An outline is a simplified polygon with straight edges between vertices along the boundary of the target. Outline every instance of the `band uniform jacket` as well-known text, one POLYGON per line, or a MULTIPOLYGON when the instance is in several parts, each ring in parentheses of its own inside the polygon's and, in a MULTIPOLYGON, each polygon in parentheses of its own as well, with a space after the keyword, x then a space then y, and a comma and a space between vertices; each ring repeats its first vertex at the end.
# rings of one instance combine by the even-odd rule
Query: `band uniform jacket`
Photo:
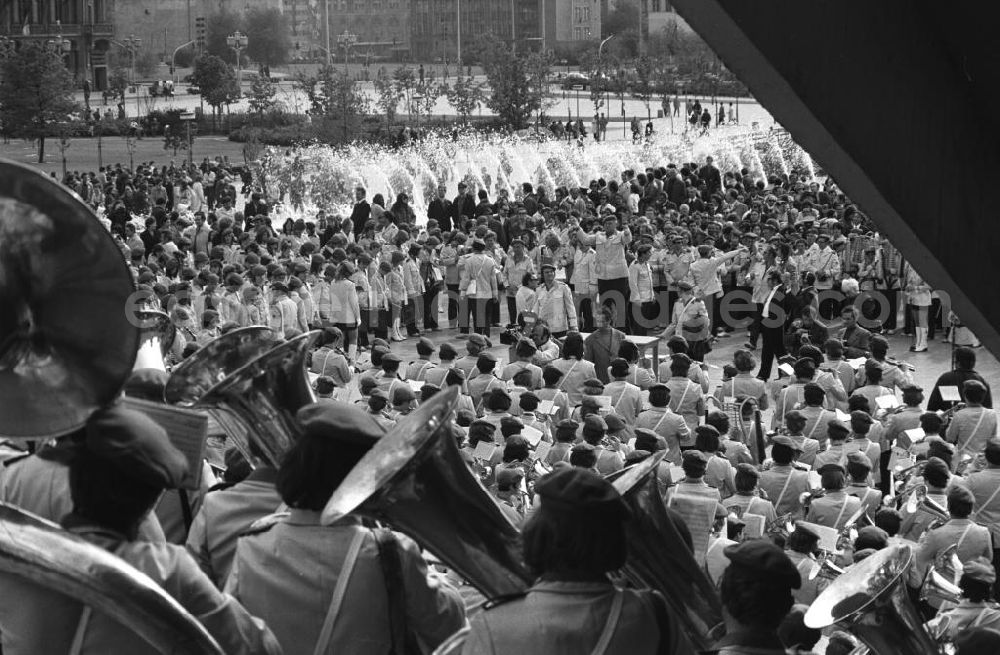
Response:
POLYGON ((812 556, 788 549, 786 553, 799 572, 801 580, 800 588, 792 591, 794 602, 800 604, 811 605, 818 595, 829 585, 829 581, 822 577, 818 576, 810 580, 809 576, 817 561, 812 556))
POLYGON ((407 366, 405 376, 407 380, 422 381, 426 381, 427 374, 437 366, 431 360, 419 359, 410 362, 407 366))
POLYGON ((756 495, 735 494, 723 500, 723 506, 730 512, 735 513, 739 518, 747 514, 753 514, 765 517, 765 525, 774 522, 777 517, 773 504, 769 501, 756 495))
POLYGON ((828 442, 828 423, 836 418, 835 412, 826 409, 820 406, 811 406, 807 405, 799 410, 806 418, 806 422, 803 432, 804 436, 815 439, 820 444, 821 448, 825 447, 828 442))
POLYGON ((726 398, 734 399, 741 395, 753 398, 757 401, 758 407, 762 411, 767 409, 769 400, 765 382, 754 376, 752 372, 742 372, 727 380, 723 381, 714 393, 717 400, 724 403, 726 398))
POLYGON ((872 518, 882 505, 882 492, 865 484, 855 483, 850 483, 845 490, 847 494, 858 498, 868 515, 872 518))
MULTIPOLYGON (((48 446, 29 456, 7 461, 2 469, 0 480, 0 502, 11 504, 47 520, 58 523, 73 510, 73 505, 70 493, 68 464, 71 446, 61 442, 53 446, 48 446)), ((166 543, 166 538, 156 514, 151 511, 139 525, 138 534, 140 539, 155 543, 166 543)))
POLYGON ((924 532, 918 544, 914 567, 916 572, 922 576, 933 562, 935 557, 950 546, 957 546, 955 552, 959 560, 964 563, 978 557, 984 557, 988 560, 992 560, 992 540, 988 529, 968 519, 953 518, 941 526, 924 532))
POLYGON ((861 501, 856 497, 847 495, 843 489, 836 491, 829 491, 823 496, 812 499, 806 518, 807 521, 840 530, 861 506, 861 501))
POLYGON ((651 592, 646 590, 617 589, 608 582, 577 582, 547 581, 543 579, 530 588, 526 595, 478 613, 471 620, 471 630, 461 652, 465 655, 507 655, 511 653, 544 653, 548 655, 575 655, 593 653, 603 631, 609 623, 613 626, 611 639, 601 655, 627 652, 631 655, 653 655, 657 653, 693 655, 693 650, 671 614, 657 609, 651 592), (621 604, 616 620, 612 614, 617 595, 621 604))
MULTIPOLYGON (((884 361, 878 361, 879 365, 882 371, 881 385, 894 391, 896 387, 901 391, 906 388, 913 385, 913 380, 911 374, 898 366, 884 361)), ((856 386, 863 386, 866 382, 866 376, 865 367, 861 367, 855 374, 855 382, 856 386)))
MULTIPOLYGON (((263 619, 272 630, 286 653, 313 653, 351 542, 359 531, 365 533, 326 652, 339 655, 365 655, 390 652, 389 599, 375 536, 356 519, 350 517, 330 526, 320 526, 320 512, 295 509, 268 528, 239 538, 233 566, 225 588, 252 613, 263 619)), ((418 546, 406 536, 396 534, 402 576, 407 624, 420 641, 433 648, 464 624, 464 607, 459 593, 435 574, 430 576, 418 546)))
POLYGON ((245 479, 229 488, 207 493, 189 531, 186 547, 201 569, 220 589, 225 584, 235 552, 238 537, 256 521, 277 511, 282 501, 275 487, 276 470, 269 467, 258 467, 245 479))
POLYGON ((343 388, 349 385, 353 377, 350 367, 344 354, 338 350, 324 346, 312 354, 310 371, 321 376, 328 376, 332 378, 337 386, 343 388))
POLYGON ((452 367, 463 372, 467 381, 477 376, 479 372, 477 366, 478 358, 478 354, 475 355, 469 354, 453 362, 452 367))
POLYGON ((958 605, 946 611, 942 611, 928 623, 932 630, 940 624, 946 625, 944 636, 952 642, 963 632, 976 628, 985 628, 1000 630, 1000 609, 994 603, 980 602, 973 602, 963 597, 958 605))
POLYGON ((669 406, 672 411, 682 416, 688 425, 690 432, 688 437, 680 445, 686 447, 694 445, 693 433, 705 411, 705 402, 700 386, 686 377, 671 377, 665 383, 670 392, 669 406))
POLYGON ((564 375, 557 384, 557 388, 567 393, 570 406, 579 405, 583 398, 582 390, 584 380, 596 377, 596 365, 587 359, 577 359, 571 356, 569 359, 559 358, 552 361, 550 365, 562 371, 564 375))
MULTIPOLYGON (((917 511, 905 514, 898 533, 899 536, 910 541, 917 542, 933 523, 939 521, 939 517, 918 505, 917 511)), ((929 489, 927 497, 946 509, 948 505, 945 490, 929 489)))
POLYGON ((643 428, 652 430, 665 441, 667 450, 666 459, 676 465, 680 465, 681 459, 680 443, 691 441, 691 430, 683 417, 670 410, 669 407, 653 407, 640 413, 636 420, 635 429, 643 428))
POLYGON ((984 451, 987 441, 996 434, 997 426, 997 415, 993 410, 979 406, 968 406, 955 412, 946 431, 946 440, 955 444, 956 452, 953 461, 953 469, 960 461, 963 453, 975 455, 984 451))
POLYGON ((971 474, 966 478, 965 485, 973 494, 975 498, 975 507, 972 517, 976 522, 986 525, 990 529, 996 544, 1000 545, 1000 468, 991 467, 971 474))
POLYGON ((634 426, 639 414, 642 410, 642 394, 639 387, 623 380, 617 380, 609 383, 605 386, 604 395, 610 396, 612 400, 612 406, 616 413, 622 417, 627 425, 634 426))
POLYGON ((802 518, 803 509, 799 502, 799 496, 804 492, 810 491, 808 472, 797 469, 792 466, 775 465, 771 468, 762 472, 759 481, 759 488, 765 492, 779 516, 787 513, 792 515, 793 519, 802 518))
MULTIPOLYGON (((170 544, 154 544, 142 541, 129 542, 121 535, 98 527, 81 525, 70 529, 88 541, 113 553, 150 578, 198 620, 217 641, 225 653, 237 655, 276 654, 283 652, 271 631, 230 596, 219 591, 204 574, 183 547, 170 544)), ((58 592, 46 590, 17 575, 0 573, 3 592, 0 596, 0 628, 4 655, 37 655, 43 653, 68 653, 81 620, 83 607, 80 602, 58 592)), ((142 637, 96 610, 90 614, 83 631, 81 654, 106 655, 130 655, 149 652, 151 647, 142 637)))
MULTIPOLYGON (((699 363, 695 361, 691 365, 688 372, 688 378, 701 386, 702 392, 708 394, 710 387, 710 381, 708 375, 699 363)), ((661 363, 658 370, 659 379, 666 380, 671 377, 670 368, 670 361, 668 360, 661 363)))
POLYGON ((535 311, 539 320, 546 321, 552 333, 558 333, 577 330, 577 315, 572 293, 567 285, 555 280, 551 288, 544 284, 540 285, 536 288, 535 311))
POLYGON ((542 385, 542 368, 529 362, 521 361, 514 361, 503 367, 501 378, 505 381, 512 380, 515 375, 522 370, 529 370, 531 373, 532 389, 539 389, 542 385))

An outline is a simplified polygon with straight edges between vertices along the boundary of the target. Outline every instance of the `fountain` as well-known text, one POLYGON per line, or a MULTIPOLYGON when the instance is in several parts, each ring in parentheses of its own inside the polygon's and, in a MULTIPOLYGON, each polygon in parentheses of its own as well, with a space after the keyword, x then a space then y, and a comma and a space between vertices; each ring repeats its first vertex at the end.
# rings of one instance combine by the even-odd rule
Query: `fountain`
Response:
POLYGON ((649 142, 637 144, 621 141, 589 142, 582 148, 572 142, 475 133, 460 135, 456 141, 446 136, 431 135, 401 149, 390 149, 380 145, 356 144, 343 148, 315 145, 288 150, 269 148, 260 160, 260 171, 286 198, 273 217, 278 226, 288 218, 312 217, 320 207, 335 215, 349 216, 355 186, 366 187, 369 199, 381 193, 388 208, 400 193, 406 192, 419 223, 426 220, 426 210, 439 185, 445 185, 449 199, 456 195, 458 183, 464 181, 474 193, 484 188, 492 201, 497 198, 501 190, 517 198, 523 182, 545 187, 550 195, 556 186, 584 186, 592 179, 617 180, 624 168, 639 170, 668 163, 701 162, 710 154, 722 171, 746 167, 754 178, 763 179, 772 174, 804 174, 811 180, 822 174, 810 156, 783 129, 755 130, 742 127, 721 128, 706 136, 658 134, 649 142))

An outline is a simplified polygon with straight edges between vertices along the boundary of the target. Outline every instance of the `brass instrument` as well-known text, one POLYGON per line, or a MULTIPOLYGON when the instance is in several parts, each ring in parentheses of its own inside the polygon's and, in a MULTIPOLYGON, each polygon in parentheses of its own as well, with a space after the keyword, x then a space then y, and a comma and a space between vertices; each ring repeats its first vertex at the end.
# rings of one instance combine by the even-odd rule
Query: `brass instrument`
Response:
POLYGON ((663 594, 671 608, 680 621, 691 644, 698 650, 708 649, 714 641, 713 632, 722 622, 722 605, 716 589, 684 543, 663 502, 663 494, 656 471, 666 452, 660 451, 652 456, 609 477, 632 511, 632 516, 626 525, 626 536, 628 543, 628 557, 622 573, 637 587, 654 589, 663 594))
POLYGON ((165 396, 168 403, 192 407, 211 389, 251 361, 262 355, 281 342, 280 337, 268 327, 247 327, 231 331, 212 340, 175 367, 165 387, 165 396))
POLYGON ((904 544, 894 544, 874 554, 849 568, 826 588, 811 605, 805 616, 805 624, 809 627, 819 629, 834 625, 860 639, 876 655, 936 655, 940 652, 933 638, 925 629, 921 618, 907 595, 905 580, 913 559, 912 547, 904 544))
POLYGON ((829 580, 834 580, 844 573, 844 569, 831 562, 832 558, 829 554, 823 554, 814 564, 811 568, 807 578, 811 581, 819 578, 829 580))
POLYGON ((0 438, 52 438, 80 429, 94 411, 116 399, 133 369, 140 333, 127 314, 128 299, 134 288, 131 274, 118 246, 87 205, 66 188, 30 167, 8 161, 0 161, 0 398, 0 438))
POLYGON ((921 509, 935 516, 934 521, 925 529, 928 531, 940 526, 947 522, 951 518, 947 509, 929 497, 926 485, 921 484, 917 486, 911 491, 905 506, 907 512, 911 514, 921 509))
POLYGON ((148 368, 167 372, 166 359, 176 338, 176 328, 167 313, 157 310, 143 309, 136 312, 136 317, 140 322, 140 343, 133 368, 134 371, 148 368))
POLYGON ((932 564, 925 575, 920 592, 920 599, 926 601, 949 602, 958 605, 962 596, 961 590, 958 585, 963 571, 963 565, 957 554, 958 543, 952 544, 936 555, 932 564))
POLYGON ((238 418, 246 430, 227 431, 235 446, 250 460, 251 454, 247 439, 251 439, 269 465, 278 467, 284 454, 298 438, 300 431, 295 415, 300 408, 316 401, 305 370, 305 360, 309 349, 319 335, 318 331, 305 333, 271 348, 271 331, 260 332, 257 328, 246 328, 225 335, 208 344, 192 356, 195 361, 189 366, 179 366, 168 380, 166 394, 168 400, 188 401, 195 396, 197 406, 226 410, 238 418), (233 342, 243 349, 229 350, 223 347, 233 342), (236 334, 222 344, 215 343, 236 334), (250 357, 249 361, 239 362, 241 357, 250 357))
POLYGON ((91 607, 139 635, 160 653, 188 653, 194 655, 222 655, 223 651, 201 623, 192 616, 154 581, 113 554, 49 522, 13 506, 0 503, 0 571, 26 580, 52 592, 62 594, 91 607))
POLYGON ((444 427, 457 404, 459 389, 449 386, 406 416, 361 459, 330 498, 322 514, 322 524, 328 525, 353 512, 383 521, 411 536, 490 599, 521 593, 532 584, 534 577, 522 560, 519 532, 465 463, 454 439, 444 427))

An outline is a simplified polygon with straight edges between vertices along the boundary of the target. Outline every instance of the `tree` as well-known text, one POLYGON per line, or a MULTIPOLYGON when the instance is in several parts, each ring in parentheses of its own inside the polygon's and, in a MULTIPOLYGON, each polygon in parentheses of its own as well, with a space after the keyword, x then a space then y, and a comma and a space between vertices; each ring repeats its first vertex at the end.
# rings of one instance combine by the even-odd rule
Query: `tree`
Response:
POLYGON ((136 53, 135 60, 135 71, 137 79, 144 78, 151 78, 157 71, 159 60, 156 54, 147 49, 136 53))
POLYGON ((220 58, 213 55, 203 55, 196 60, 192 79, 193 84, 198 87, 203 98, 213 109, 213 126, 221 107, 235 102, 239 96, 236 78, 231 67, 220 58))
POLYGON ((393 79, 403 99, 404 99, 408 114, 408 121, 412 119, 412 96, 416 81, 416 74, 412 68, 404 65, 395 69, 393 73, 393 79))
POLYGON ((251 111, 257 113, 260 117, 266 112, 272 111, 276 106, 276 88, 267 75, 258 75, 254 80, 251 86, 249 104, 251 111))
POLYGON ((654 80, 655 72, 653 60, 647 56, 640 56, 635 63, 635 77, 632 86, 632 95, 643 102, 647 110, 647 119, 651 119, 650 100, 655 93, 654 80))
POLYGON ((60 55, 38 42, 26 41, 20 49, 14 51, 0 61, 0 122, 11 136, 38 141, 38 162, 43 164, 45 140, 50 131, 52 125, 66 120, 68 115, 77 109, 73 96, 73 80, 60 55))
POLYGON ((247 50, 247 55, 264 66, 268 73, 271 66, 285 63, 292 45, 289 27, 287 19, 282 12, 275 8, 252 8, 245 16, 245 31, 248 39, 247 50))
POLYGON ((541 108, 541 97, 533 83, 537 75, 527 55, 515 55, 505 48, 501 46, 495 56, 490 57, 485 66, 490 91, 486 104, 506 126, 513 130, 525 129, 532 114, 541 108))
POLYGON ((481 84, 470 77, 465 77, 458 75, 452 86, 443 85, 443 91, 449 103, 460 117, 463 123, 467 123, 468 118, 479 105, 483 98, 483 90, 481 84))
POLYGON ((430 115, 436 105, 437 99, 442 95, 442 87, 437 82, 433 71, 427 71, 422 82, 418 80, 414 88, 414 92, 411 98, 413 106, 413 112, 417 114, 418 118, 422 115, 430 115))
POLYGON ((242 15, 224 10, 206 17, 206 38, 205 53, 222 58, 225 61, 235 61, 235 54, 229 47, 226 40, 228 36, 242 29, 242 15))
POLYGON ((387 134, 391 129, 392 122, 395 118, 399 103, 402 98, 402 92, 393 78, 380 69, 374 83, 376 94, 376 107, 385 115, 387 134))
POLYGON ((339 124, 342 128, 342 142, 346 143, 349 135, 361 116, 367 112, 368 106, 367 96, 361 93, 356 82, 350 79, 348 75, 334 66, 323 65, 313 76, 300 71, 295 80, 295 87, 306 95, 310 103, 310 109, 306 112, 313 117, 319 133, 324 140, 333 142, 338 139, 335 128, 339 124))
POLYGON ((539 122, 541 122, 541 116, 547 109, 555 104, 555 99, 547 97, 548 80, 554 58, 551 53, 530 52, 526 56, 526 67, 531 90, 535 97, 536 109, 539 114, 539 122))

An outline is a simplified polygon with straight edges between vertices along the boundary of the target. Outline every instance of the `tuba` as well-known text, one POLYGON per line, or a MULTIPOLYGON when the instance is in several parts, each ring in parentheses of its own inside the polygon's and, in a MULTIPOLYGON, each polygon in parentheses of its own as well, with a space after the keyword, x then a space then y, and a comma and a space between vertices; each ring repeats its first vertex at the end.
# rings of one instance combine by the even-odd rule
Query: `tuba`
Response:
POLYGON ((933 638, 925 629, 921 618, 907 595, 906 576, 913 559, 912 547, 903 543, 889 546, 849 568, 818 596, 805 615, 805 625, 818 630, 833 625, 859 638, 876 655, 937 655, 939 650, 933 638))
POLYGON ((173 372, 167 384, 166 399, 208 408, 239 418, 234 422, 219 421, 224 426, 237 422, 246 429, 227 431, 227 435, 248 460, 254 455, 248 440, 252 440, 257 451, 269 465, 277 468, 284 454, 298 438, 301 430, 294 416, 300 408, 316 401, 305 370, 306 355, 320 333, 314 330, 274 346, 272 330, 258 328, 244 328, 219 337, 193 355, 189 366, 187 360, 173 372))
POLYGON ((667 512, 656 471, 665 454, 662 450, 636 464, 608 477, 632 511, 632 516, 626 525, 628 556, 623 572, 626 578, 637 587, 653 589, 663 594, 695 649, 704 650, 711 646, 713 629, 722 622, 722 606, 718 593, 683 541, 673 521, 667 512))
MULTIPOLYGON (((8 438, 43 439, 66 435, 83 427, 94 411, 115 401, 132 371, 140 341, 140 330, 128 312, 133 286, 132 276, 116 243, 90 210, 77 196, 32 168, 0 160, 0 399, 0 436, 8 438)), ((220 655, 222 650, 202 625, 152 580, 112 554, 48 522, 12 506, 0 503, 0 571, 81 602, 141 635, 158 652, 220 655)))
POLYGON ((75 194, 32 168, 8 161, 0 161, 0 399, 0 438, 49 438, 65 435, 82 427, 94 411, 114 401, 132 372, 140 334, 127 312, 130 294, 134 291, 132 276, 119 248, 91 211, 75 194))
POLYGON ((62 529, 58 526, 10 505, 0 503, 0 571, 23 578, 45 589, 62 594, 79 601, 137 633, 160 653, 187 653, 193 655, 222 655, 223 651, 206 629, 155 582, 113 554, 62 529))
POLYGON ((524 592, 535 579, 521 558, 519 533, 464 461, 455 439, 445 427, 457 403, 459 389, 449 386, 420 406, 377 442, 352 470, 330 498, 322 514, 322 524, 329 525, 353 512, 382 521, 407 534, 449 566, 490 600, 524 592))

